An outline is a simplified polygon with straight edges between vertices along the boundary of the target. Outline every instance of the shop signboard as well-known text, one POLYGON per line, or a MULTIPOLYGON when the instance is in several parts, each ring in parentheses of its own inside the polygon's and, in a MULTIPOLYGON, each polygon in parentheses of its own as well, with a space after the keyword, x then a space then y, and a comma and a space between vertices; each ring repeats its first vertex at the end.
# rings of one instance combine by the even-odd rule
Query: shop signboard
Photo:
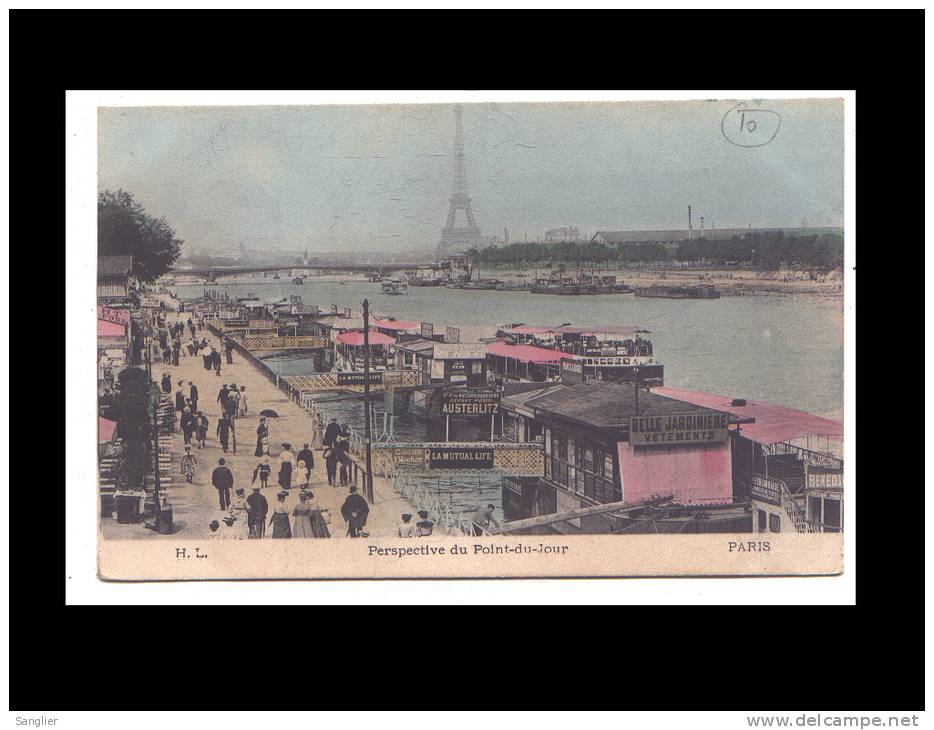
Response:
POLYGON ((629 438, 631 446, 653 446, 698 445, 725 443, 728 439, 728 414, 720 412, 695 412, 666 415, 631 416, 629 438))
POLYGON ((495 413, 500 401, 500 394, 496 390, 487 388, 459 388, 443 391, 440 398, 442 415, 463 416, 487 416, 495 413))

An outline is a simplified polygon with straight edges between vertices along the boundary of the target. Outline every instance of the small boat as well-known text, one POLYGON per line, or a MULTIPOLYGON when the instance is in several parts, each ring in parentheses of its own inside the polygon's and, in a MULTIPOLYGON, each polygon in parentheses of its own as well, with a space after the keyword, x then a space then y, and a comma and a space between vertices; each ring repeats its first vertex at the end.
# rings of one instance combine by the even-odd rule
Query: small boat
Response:
POLYGON ((650 286, 635 289, 635 297, 642 297, 680 299, 720 299, 720 292, 712 285, 687 286, 665 285, 654 284, 650 286))
POLYGON ((460 288, 467 290, 496 290, 499 283, 501 283, 494 279, 486 280, 482 280, 478 279, 478 280, 469 281, 463 284, 460 288))
POLYGON ((496 287, 496 291, 529 291, 531 287, 530 284, 518 282, 500 282, 496 287))
POLYGON ((302 276, 297 276, 293 277, 292 282, 295 284, 303 284, 304 280, 302 276))
POLYGON ((408 286, 406 282, 397 280, 388 280, 382 282, 381 293, 389 295, 402 295, 407 294, 407 290, 408 286))

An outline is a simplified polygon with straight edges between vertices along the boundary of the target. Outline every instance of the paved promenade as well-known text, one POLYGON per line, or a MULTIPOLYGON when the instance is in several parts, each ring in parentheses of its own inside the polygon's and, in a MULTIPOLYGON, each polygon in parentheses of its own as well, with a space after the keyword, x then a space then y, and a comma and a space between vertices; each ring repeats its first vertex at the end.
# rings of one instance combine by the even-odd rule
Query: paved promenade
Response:
MULTIPOLYGON (((211 485, 211 473, 223 456, 234 476, 235 488, 242 487, 249 496, 253 471, 261 459, 254 456, 260 411, 272 408, 280 417, 268 419, 271 474, 268 487, 262 491, 270 506, 270 517, 276 500, 278 466, 281 443, 290 443, 295 454, 307 443, 312 443, 312 425, 310 417, 245 359, 235 352, 232 366, 223 359, 220 376, 203 368, 202 356, 188 356, 184 347, 178 366, 153 363, 153 379, 159 381, 163 373, 169 373, 173 382, 172 400, 180 380, 185 382, 184 391, 187 396, 190 382, 194 382, 199 392, 198 408, 210 419, 206 448, 198 449, 193 438, 192 450, 197 460, 194 482, 188 485, 178 469, 178 461, 184 452, 184 441, 180 430, 173 434, 174 475, 169 497, 177 530, 176 536, 162 536, 140 524, 122 525, 111 519, 102 520, 102 533, 106 539, 154 539, 201 538, 210 534, 209 523, 221 517, 216 489, 211 485), (220 388, 224 383, 245 386, 249 412, 236 420, 237 452, 223 453, 215 431, 221 412, 217 399, 220 388)), ((373 537, 388 537, 393 535, 403 512, 415 513, 413 507, 393 491, 389 483, 379 477, 374 477, 374 499, 365 530, 373 537)), ((330 511, 332 537, 346 538, 347 527, 340 513, 340 508, 349 491, 347 487, 331 487, 327 483, 322 450, 314 450, 315 463, 309 483, 316 503, 330 511)), ((205 328, 197 333, 221 351, 219 339, 205 328)), ((177 320, 187 321, 190 313, 167 312, 167 320, 170 325, 177 320)), ((299 489, 293 488, 285 503, 291 508, 298 500, 299 489)), ((271 531, 267 526, 266 539, 270 539, 271 531)), ((362 479, 358 490, 363 492, 362 479)))

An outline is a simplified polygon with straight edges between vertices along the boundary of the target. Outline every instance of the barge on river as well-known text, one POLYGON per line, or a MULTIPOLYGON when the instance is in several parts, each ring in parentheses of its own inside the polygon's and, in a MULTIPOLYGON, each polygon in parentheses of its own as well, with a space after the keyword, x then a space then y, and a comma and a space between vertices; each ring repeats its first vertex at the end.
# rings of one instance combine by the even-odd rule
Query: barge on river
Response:
POLYGON ((712 285, 685 286, 667 285, 654 285, 636 289, 635 296, 640 297, 679 299, 720 299, 720 292, 712 285))

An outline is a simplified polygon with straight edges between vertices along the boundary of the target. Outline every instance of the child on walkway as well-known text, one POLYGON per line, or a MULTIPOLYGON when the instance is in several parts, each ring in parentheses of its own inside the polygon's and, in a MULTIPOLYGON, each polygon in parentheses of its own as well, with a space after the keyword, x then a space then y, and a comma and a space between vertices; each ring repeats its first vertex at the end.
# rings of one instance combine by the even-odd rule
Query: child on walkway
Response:
POLYGON ((185 445, 185 453, 181 460, 181 472, 185 477, 187 483, 192 483, 196 461, 195 457, 191 452, 191 445, 185 445))

